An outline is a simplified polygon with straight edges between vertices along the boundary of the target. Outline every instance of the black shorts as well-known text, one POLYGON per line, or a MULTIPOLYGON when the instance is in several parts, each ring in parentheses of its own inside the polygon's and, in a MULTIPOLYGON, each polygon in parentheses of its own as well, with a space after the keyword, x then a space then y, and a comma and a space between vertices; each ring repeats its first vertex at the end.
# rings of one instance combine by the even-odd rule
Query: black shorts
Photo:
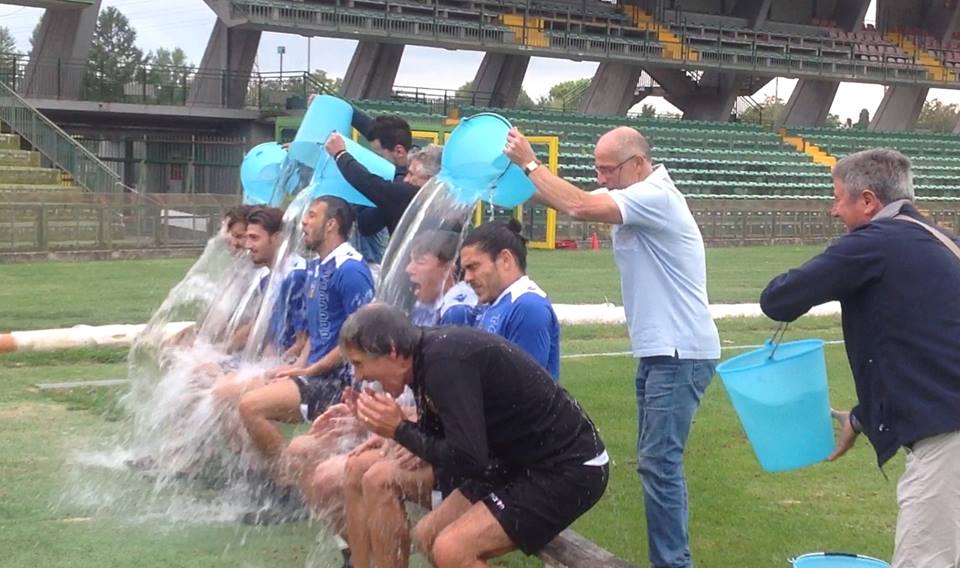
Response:
POLYGON ((329 407, 340 402, 344 388, 351 383, 350 366, 342 366, 323 375, 308 377, 300 376, 291 378, 298 387, 300 394, 300 411, 305 421, 312 421, 329 407))
POLYGON ((595 504, 606 490, 609 472, 608 465, 590 466, 573 463, 525 470, 516 475, 495 482, 468 480, 458 488, 471 503, 482 502, 496 519, 514 544, 526 554, 535 554, 595 504))

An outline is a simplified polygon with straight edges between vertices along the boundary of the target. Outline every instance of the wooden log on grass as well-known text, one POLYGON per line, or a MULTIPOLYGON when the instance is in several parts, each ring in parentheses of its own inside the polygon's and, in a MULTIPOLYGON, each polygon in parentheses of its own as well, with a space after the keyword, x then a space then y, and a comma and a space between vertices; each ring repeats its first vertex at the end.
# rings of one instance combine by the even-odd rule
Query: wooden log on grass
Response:
POLYGON ((568 528, 550 542, 539 554, 545 565, 552 568, 637 568, 635 565, 623 560, 572 530, 568 528))

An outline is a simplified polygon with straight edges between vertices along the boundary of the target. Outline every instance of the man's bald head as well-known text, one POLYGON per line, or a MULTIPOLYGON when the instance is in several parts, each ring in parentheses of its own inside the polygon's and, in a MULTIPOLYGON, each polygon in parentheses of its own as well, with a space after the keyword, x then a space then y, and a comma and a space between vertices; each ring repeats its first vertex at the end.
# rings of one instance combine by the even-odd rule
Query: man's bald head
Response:
POLYGON ((601 136, 597 144, 597 151, 606 154, 620 161, 639 155, 649 160, 650 156, 650 147, 648 142, 636 129, 626 126, 622 126, 613 129, 601 136))
POLYGON ((611 189, 622 189, 645 179, 652 171, 649 145, 645 138, 634 128, 624 126, 613 129, 601 136, 597 143, 594 154, 598 185, 611 189))

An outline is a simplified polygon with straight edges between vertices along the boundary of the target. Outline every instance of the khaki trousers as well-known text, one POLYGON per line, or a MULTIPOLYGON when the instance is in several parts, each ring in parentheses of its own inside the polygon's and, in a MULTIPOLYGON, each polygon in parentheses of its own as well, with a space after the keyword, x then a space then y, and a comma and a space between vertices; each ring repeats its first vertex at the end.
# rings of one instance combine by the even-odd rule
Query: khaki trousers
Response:
POLYGON ((915 443, 912 450, 907 454, 905 471, 898 484, 898 512, 893 568, 960 568, 960 431, 922 439, 915 443))

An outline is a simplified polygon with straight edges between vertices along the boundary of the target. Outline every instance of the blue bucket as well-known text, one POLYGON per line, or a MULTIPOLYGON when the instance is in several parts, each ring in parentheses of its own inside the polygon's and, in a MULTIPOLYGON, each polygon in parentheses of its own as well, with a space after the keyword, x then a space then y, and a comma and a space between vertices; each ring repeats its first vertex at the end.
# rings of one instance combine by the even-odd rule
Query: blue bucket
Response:
POLYGON ((734 357, 720 364, 717 369, 763 470, 774 472, 801 468, 824 460, 834 450, 834 442, 827 388, 827 375, 822 340, 811 339, 783 343, 776 347, 769 341, 760 349, 734 357))
POLYGON ((290 145, 289 152, 292 158, 308 166, 313 167, 319 163, 326 154, 324 144, 331 133, 338 132, 348 139, 352 130, 353 108, 349 103, 339 98, 328 95, 321 95, 314 98, 303 118, 293 141, 290 145))
POLYGON ((792 560, 793 568, 891 568, 887 562, 866 556, 844 553, 820 553, 805 554, 792 560))
POLYGON ((240 177, 243 190, 243 203, 253 205, 271 205, 275 184, 280 175, 281 167, 288 154, 281 145, 274 142, 266 142, 251 149, 245 156, 241 164, 240 177))
POLYGON ((493 113, 480 113, 461 121, 444 146, 440 179, 451 185, 451 189, 460 202, 471 203, 480 200, 486 200, 502 207, 513 207, 527 201, 535 192, 535 187, 519 167, 512 163, 503 151, 511 124, 506 118, 493 113))
MULTIPOLYGON (((348 183, 341 173, 334 159, 325 153, 329 158, 320 161, 312 179, 311 185, 305 189, 311 191, 314 198, 326 195, 336 196, 356 205, 374 207, 373 203, 348 183)), ((369 172, 388 181, 393 181, 396 170, 396 166, 375 153, 349 139, 344 138, 346 148, 350 155, 366 167, 369 172)))

